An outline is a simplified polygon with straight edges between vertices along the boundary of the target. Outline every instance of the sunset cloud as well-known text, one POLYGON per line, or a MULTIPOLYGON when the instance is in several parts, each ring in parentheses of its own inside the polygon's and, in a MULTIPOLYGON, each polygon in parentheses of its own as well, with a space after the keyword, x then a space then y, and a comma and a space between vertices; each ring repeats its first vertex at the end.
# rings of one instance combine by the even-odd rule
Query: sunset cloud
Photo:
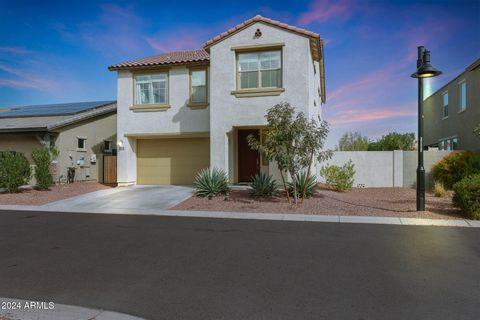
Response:
POLYGON ((362 108, 358 108, 347 110, 343 110, 337 113, 332 117, 329 120, 332 126, 347 126, 352 124, 361 123, 365 123, 397 117, 416 116, 417 112, 410 107, 412 107, 411 103, 406 105, 390 106, 381 107, 374 109, 362 108))
POLYGON ((348 18, 351 14, 352 7, 353 3, 348 0, 341 0, 337 1, 331 0, 314 0, 310 7, 310 11, 300 14, 298 21, 299 26, 305 26, 310 24, 314 22, 324 22, 335 18, 339 18, 343 19, 348 18))
POLYGON ((55 81, 41 77, 37 75, 31 73, 27 70, 12 67, 0 64, 0 86, 8 87, 16 89, 23 89, 28 88, 32 89, 41 90, 53 91, 58 89, 59 83, 55 81))

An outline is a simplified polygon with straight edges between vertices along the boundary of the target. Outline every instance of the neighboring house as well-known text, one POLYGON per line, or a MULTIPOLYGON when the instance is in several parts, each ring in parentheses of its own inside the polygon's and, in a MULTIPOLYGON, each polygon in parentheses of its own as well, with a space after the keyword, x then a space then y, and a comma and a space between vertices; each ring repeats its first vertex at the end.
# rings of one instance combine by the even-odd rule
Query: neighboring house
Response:
POLYGON ((265 114, 269 108, 282 101, 288 102, 309 117, 316 118, 321 115, 321 106, 325 101, 325 88, 323 42, 318 34, 259 16, 255 16, 208 41, 198 50, 172 52, 110 66, 109 70, 118 72, 118 137, 119 141, 118 162, 118 185, 143 184, 191 184, 196 173, 201 169, 207 167, 224 169, 232 183, 248 182, 255 173, 266 172, 278 177, 276 165, 261 158, 260 153, 250 150, 246 138, 250 133, 260 139, 266 124, 265 114))
POLYGON ((73 166, 76 170, 75 180, 90 180, 103 181, 102 155, 116 153, 116 101, 100 101, 98 102, 87 102, 0 108, 0 151, 15 151, 23 153, 33 166, 31 155, 33 148, 45 146, 56 147, 60 152, 57 159, 55 180, 66 180, 68 168, 73 166))
POLYGON ((424 105, 424 145, 428 147, 437 147, 441 150, 465 150, 480 151, 480 139, 473 132, 474 128, 480 123, 480 59, 479 59, 465 69, 465 71, 438 90, 425 100, 424 105))

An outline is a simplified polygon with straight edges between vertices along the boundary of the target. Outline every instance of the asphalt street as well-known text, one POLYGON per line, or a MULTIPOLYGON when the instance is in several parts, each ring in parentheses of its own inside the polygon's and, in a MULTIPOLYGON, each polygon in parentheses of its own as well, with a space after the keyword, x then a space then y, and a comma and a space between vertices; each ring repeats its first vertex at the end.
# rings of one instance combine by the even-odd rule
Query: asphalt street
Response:
POLYGON ((471 228, 296 222, 120 215, 0 211, 0 296, 59 303, 122 312, 150 319, 276 319, 456 319, 480 319, 480 228, 471 228))

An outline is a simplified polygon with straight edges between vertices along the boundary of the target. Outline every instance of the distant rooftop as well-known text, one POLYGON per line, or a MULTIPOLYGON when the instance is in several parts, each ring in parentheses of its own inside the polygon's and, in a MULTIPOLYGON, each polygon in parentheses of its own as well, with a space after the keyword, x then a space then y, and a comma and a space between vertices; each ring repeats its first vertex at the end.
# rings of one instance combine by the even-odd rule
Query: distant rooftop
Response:
POLYGON ((12 107, 0 107, 0 132, 42 132, 55 130, 59 128, 107 114, 112 114, 116 112, 117 106, 116 101, 96 101, 94 102, 66 103, 62 104, 36 105, 12 107))
POLYGON ((59 104, 34 105, 10 107, 0 107, 0 118, 32 117, 52 116, 65 115, 71 115, 102 107, 108 105, 115 104, 117 101, 93 101, 91 102, 61 103, 59 104))

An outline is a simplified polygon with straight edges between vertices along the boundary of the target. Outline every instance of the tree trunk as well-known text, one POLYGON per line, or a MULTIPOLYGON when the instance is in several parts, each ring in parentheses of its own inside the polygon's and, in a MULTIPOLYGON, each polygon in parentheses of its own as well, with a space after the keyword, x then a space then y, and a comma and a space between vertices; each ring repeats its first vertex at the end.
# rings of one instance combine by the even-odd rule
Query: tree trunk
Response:
POLYGON ((291 202, 291 200, 289 194, 287 185, 285 181, 284 174, 283 176, 283 172, 281 169, 280 172, 284 188, 285 192, 286 192, 287 198, 289 205, 291 202))
POLYGON ((306 190, 308 182, 310 177, 311 167, 313 160, 314 155, 314 151, 312 151, 309 164, 307 171, 306 179, 305 179, 303 187, 301 203, 303 203, 304 200, 306 196, 306 190))
POLYGON ((296 179, 296 174, 294 173, 291 174, 292 178, 293 190, 294 204, 296 204, 298 203, 298 199, 296 183, 297 182, 296 179))

